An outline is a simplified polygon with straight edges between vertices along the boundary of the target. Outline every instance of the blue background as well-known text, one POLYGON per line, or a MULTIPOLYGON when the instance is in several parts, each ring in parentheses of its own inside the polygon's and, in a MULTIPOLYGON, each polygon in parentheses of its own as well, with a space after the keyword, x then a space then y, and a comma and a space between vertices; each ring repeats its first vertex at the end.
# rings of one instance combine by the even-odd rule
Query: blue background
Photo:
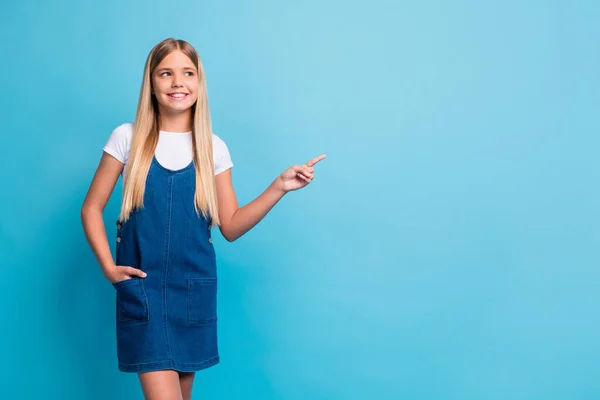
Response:
MULTIPOLYGON (((282 2, 276 0, 165 3, 157 1, 52 2, 8 0, 0 13, 1 206, 0 231, 2 327, 0 331, 0 399, 142 399, 136 375, 117 372, 113 288, 105 280, 84 238, 79 218, 80 207, 111 130, 134 117, 145 58, 152 47, 167 36, 186 39, 198 49, 206 68, 214 131, 227 142, 234 162, 234 185, 241 205, 253 200, 284 169, 325 152, 329 157, 318 165, 316 180, 305 189, 289 194, 256 228, 232 244, 215 233, 220 275, 219 301, 221 364, 197 374, 193 396, 203 399, 600 399, 599 227, 600 197, 597 157, 600 100, 599 3, 595 1, 349 1, 333 0, 282 2)), ((121 189, 120 181, 104 213, 112 248, 121 189)))

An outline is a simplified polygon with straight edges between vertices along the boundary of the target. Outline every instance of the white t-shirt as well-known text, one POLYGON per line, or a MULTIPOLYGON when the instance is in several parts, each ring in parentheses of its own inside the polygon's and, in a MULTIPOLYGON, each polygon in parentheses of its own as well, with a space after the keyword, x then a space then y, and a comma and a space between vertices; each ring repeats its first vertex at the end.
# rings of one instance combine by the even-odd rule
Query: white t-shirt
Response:
MULTIPOLYGON (((175 132, 159 131, 159 138, 155 152, 156 160, 164 167, 171 170, 177 170, 185 167, 191 163, 193 157, 192 140, 191 132, 175 132)), ((114 157, 121 162, 126 165, 129 157, 133 130, 133 123, 126 123, 119 126, 113 130, 103 150, 114 157)), ((213 149, 214 169, 216 175, 232 167, 233 165, 228 149, 224 141, 219 137, 212 133, 213 149)), ((125 168, 123 168, 122 177, 125 172, 125 168)))

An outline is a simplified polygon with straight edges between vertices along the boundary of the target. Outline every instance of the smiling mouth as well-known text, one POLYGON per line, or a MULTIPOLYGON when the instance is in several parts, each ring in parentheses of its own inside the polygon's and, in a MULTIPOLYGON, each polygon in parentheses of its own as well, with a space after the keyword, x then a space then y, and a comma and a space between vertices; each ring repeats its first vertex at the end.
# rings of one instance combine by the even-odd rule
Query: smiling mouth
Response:
POLYGON ((169 96, 169 97, 176 100, 181 100, 186 98, 190 95, 187 93, 172 93, 167 95, 169 96))

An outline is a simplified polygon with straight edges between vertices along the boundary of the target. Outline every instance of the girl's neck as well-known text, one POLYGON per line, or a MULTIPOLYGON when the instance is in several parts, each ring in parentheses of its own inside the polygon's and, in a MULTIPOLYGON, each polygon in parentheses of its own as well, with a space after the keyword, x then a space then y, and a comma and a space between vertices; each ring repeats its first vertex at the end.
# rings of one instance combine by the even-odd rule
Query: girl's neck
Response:
POLYGON ((159 115, 159 130, 170 132, 188 132, 192 130, 192 122, 191 109, 190 112, 186 112, 178 114, 172 115, 166 114, 159 115))

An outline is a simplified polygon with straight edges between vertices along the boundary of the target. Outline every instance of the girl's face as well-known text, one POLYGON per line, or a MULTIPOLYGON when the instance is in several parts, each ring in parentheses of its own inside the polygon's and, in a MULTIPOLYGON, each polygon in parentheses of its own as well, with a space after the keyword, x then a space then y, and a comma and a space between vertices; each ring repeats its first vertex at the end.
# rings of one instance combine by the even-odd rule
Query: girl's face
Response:
POLYGON ((160 114, 176 114, 187 111, 196 102, 198 94, 199 81, 197 76, 198 72, 194 64, 185 54, 178 50, 172 52, 161 61, 152 74, 153 93, 157 100, 160 114))

